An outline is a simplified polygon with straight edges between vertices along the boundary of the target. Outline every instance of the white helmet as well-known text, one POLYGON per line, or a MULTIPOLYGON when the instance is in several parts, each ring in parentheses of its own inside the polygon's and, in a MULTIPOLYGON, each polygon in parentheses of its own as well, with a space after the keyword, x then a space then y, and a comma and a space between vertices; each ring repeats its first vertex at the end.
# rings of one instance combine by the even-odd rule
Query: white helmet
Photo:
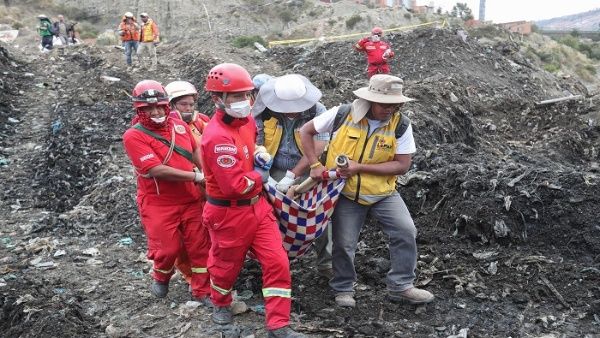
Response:
POLYGON ((185 81, 175 81, 168 84, 165 89, 169 97, 169 102, 176 98, 184 96, 193 95, 197 97, 198 93, 194 85, 189 82, 185 81))
POLYGON ((49 17, 45 16, 47 15, 41 14, 36 17, 39 19, 46 19, 49 17))
POLYGON ((144 12, 140 14, 140 17, 148 17, 148 14, 145 12, 144 12))
POLYGON ((135 16, 130 12, 125 12, 124 17, 128 18, 132 18, 135 16))

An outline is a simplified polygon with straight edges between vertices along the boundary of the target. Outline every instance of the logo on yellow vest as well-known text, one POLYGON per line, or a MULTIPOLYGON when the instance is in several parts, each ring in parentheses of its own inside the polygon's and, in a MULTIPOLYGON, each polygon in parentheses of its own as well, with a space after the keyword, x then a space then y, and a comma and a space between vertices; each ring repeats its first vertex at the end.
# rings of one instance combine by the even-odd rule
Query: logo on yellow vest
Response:
POLYGON ((384 139, 380 139, 377 143, 376 148, 376 150, 390 151, 393 149, 393 145, 391 144, 386 143, 384 139))

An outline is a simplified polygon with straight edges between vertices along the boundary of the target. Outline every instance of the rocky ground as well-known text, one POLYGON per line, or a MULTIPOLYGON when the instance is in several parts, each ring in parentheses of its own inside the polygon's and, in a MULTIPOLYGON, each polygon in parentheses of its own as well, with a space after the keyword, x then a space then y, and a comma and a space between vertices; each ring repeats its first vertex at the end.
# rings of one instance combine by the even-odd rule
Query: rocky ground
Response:
MULTIPOLYGON (((436 294, 435 303, 417 307, 391 303, 385 299, 383 279, 389 265, 386 240, 375 222, 366 224, 357 255, 357 308, 349 310, 336 307, 325 281, 317 276, 312 255, 292 263, 294 285, 293 326, 312 337, 597 337, 600 333, 600 229, 597 208, 600 203, 600 111, 593 96, 577 80, 557 78, 533 65, 509 42, 486 48, 474 41, 463 42, 450 31, 430 29, 389 36, 397 51, 392 71, 405 79, 407 95, 419 99, 405 107, 414 127, 418 149, 412 170, 401 179, 400 190, 419 228, 418 284, 436 294), (543 100, 570 95, 582 95, 581 99, 546 105, 535 104, 543 100)), ((110 337, 208 337, 265 336, 260 293, 260 270, 254 261, 247 264, 235 289, 249 309, 235 317, 236 325, 223 328, 211 323, 208 311, 191 302, 184 282, 176 277, 167 300, 155 300, 148 291, 150 263, 145 260, 145 240, 135 208, 135 181, 120 139, 133 115, 127 94, 140 79, 153 78, 165 83, 178 78, 190 80, 201 88, 208 69, 223 61, 242 63, 253 73, 266 72, 275 75, 294 72, 306 75, 324 92, 323 101, 328 107, 352 100, 351 91, 366 84, 364 59, 351 51, 351 42, 274 49, 265 54, 207 44, 199 47, 182 43, 161 46, 159 72, 126 72, 119 49, 81 46, 43 56, 29 50, 0 47, 0 178, 4 188, 0 193, 0 317, 0 332, 7 337, 56 337, 79 336, 110 337)), ((207 95, 201 95, 200 110, 210 109, 207 95)))

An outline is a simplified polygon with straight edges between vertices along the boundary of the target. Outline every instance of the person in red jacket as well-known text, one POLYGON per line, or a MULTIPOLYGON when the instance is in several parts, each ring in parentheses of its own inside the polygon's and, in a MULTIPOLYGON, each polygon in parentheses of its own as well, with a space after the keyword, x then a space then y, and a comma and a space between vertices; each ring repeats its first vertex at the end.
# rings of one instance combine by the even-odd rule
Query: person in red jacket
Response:
MULTIPOLYGON (((169 116, 176 119, 184 121, 189 127, 193 137, 199 148, 202 133, 206 125, 211 118, 194 110, 198 97, 198 93, 194 85, 186 81, 173 81, 165 86, 166 93, 169 97, 169 102, 171 110, 169 116)), ((192 286, 192 266, 185 248, 182 248, 178 257, 175 262, 175 266, 180 272, 187 282, 192 286)), ((205 200, 204 193, 201 194, 201 204, 204 205, 205 200)), ((209 236, 205 228, 205 232, 204 236, 209 236)))
POLYGON ((289 328, 291 305, 291 280, 288 258, 282 246, 281 234, 271 206, 262 192, 263 183, 268 179, 268 171, 257 167, 254 159, 262 154, 254 154, 257 131, 255 121, 251 115, 250 94, 255 87, 247 70, 237 64, 223 63, 212 68, 207 77, 205 87, 216 107, 215 113, 204 131, 201 144, 201 150, 206 182, 207 201, 203 214, 203 221, 210 233, 212 244, 210 251, 208 267, 211 277, 211 299, 214 305, 212 320, 218 324, 230 324, 233 320, 230 306, 232 299, 231 291, 242 267, 247 252, 251 251, 260 262, 263 272, 263 296, 265 300, 266 324, 269 331, 268 337, 306 337, 289 328))
POLYGON ((367 70, 369 79, 376 74, 390 74, 390 68, 388 64, 388 60, 394 57, 394 53, 391 49, 391 46, 388 42, 381 40, 384 31, 379 27, 375 27, 372 29, 371 36, 359 40, 353 47, 360 52, 364 52, 367 57, 368 66, 367 70))
POLYGON ((208 296, 210 292, 207 262, 210 242, 202 223, 201 193, 198 185, 204 178, 202 172, 194 170, 194 166, 201 169, 199 148, 192 136, 188 126, 180 120, 169 118, 168 96, 161 84, 152 80, 145 80, 138 83, 133 90, 133 105, 136 110, 137 123, 123 134, 123 142, 125 150, 134 167, 137 177, 137 200, 141 221, 147 237, 147 257, 153 261, 151 292, 158 298, 163 298, 167 295, 169 282, 173 272, 174 263, 184 246, 191 262, 192 282, 192 295, 206 305, 210 305, 208 296))

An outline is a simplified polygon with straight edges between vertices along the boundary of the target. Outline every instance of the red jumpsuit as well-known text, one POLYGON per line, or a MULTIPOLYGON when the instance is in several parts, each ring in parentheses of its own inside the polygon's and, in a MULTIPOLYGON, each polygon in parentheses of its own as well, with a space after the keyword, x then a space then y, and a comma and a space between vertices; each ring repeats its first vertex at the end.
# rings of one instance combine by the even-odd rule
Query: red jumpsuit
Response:
POLYGON ((381 41, 375 42, 371 41, 369 37, 365 37, 357 42, 358 43, 354 46, 358 51, 365 52, 367 56, 368 68, 368 78, 371 78, 373 75, 381 73, 382 74, 390 74, 390 69, 387 63, 387 59, 392 58, 394 55, 390 45, 386 41, 381 41), (388 49, 389 51, 386 60, 383 56, 388 49))
MULTIPOLYGON (((199 148, 202 134, 205 126, 211 118, 203 114, 195 112, 191 122, 187 124, 190 128, 193 137, 199 148)), ((180 271, 182 275, 188 284, 192 285, 192 266, 187 253, 187 252, 183 246, 179 255, 174 264, 176 268, 180 271)), ((180 114, 177 110, 172 110, 169 115, 171 117, 183 121, 180 114)), ((201 196, 201 206, 205 206, 204 193, 201 196)))
MULTIPOLYGON (((147 238, 148 251, 146 256, 154 262, 152 277, 162 283, 168 283, 173 273, 174 263, 183 245, 191 262, 193 296, 200 298, 210 293, 207 263, 210 239, 206 229, 202 223, 201 193, 197 185, 190 181, 185 182, 161 180, 146 176, 150 169, 161 164, 191 172, 194 166, 189 160, 175 152, 167 162, 163 163, 169 148, 153 137, 130 127, 123 136, 124 147, 137 173, 137 202, 141 219, 147 238)), ((189 128, 180 121, 169 118, 166 130, 151 130, 170 141, 173 130, 176 144, 192 153, 198 147, 193 140, 189 128)))
POLYGON ((211 278, 211 300, 217 306, 222 307, 229 306, 232 301, 231 291, 243 265, 246 254, 249 250, 255 255, 262 267, 263 286, 262 290, 266 309, 266 325, 269 330, 277 329, 288 325, 291 307, 291 280, 288 258, 282 246, 281 235, 271 206, 262 193, 262 182, 260 174, 254 171, 253 157, 256 135, 256 126, 253 118, 234 119, 218 109, 204 131, 201 146, 204 173, 206 178, 207 202, 204 209, 203 220, 211 235, 212 245, 210 252, 208 266, 211 278))

